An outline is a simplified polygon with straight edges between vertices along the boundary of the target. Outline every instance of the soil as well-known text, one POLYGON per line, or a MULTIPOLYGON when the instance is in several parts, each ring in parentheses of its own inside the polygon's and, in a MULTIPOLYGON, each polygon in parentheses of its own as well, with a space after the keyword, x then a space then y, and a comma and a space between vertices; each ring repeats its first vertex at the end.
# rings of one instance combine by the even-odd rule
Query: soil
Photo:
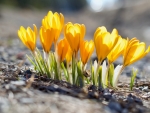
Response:
POLYGON ((43 112, 50 113, 54 113, 58 112, 59 113, 63 110, 63 112, 68 113, 76 113, 74 112, 89 113, 93 112, 96 113, 100 112, 109 113, 145 113, 149 113, 150 109, 150 81, 144 81, 138 80, 135 85, 132 91, 129 90, 129 84, 125 84, 121 83, 118 84, 118 89, 108 88, 104 89, 100 87, 91 86, 87 86, 82 88, 72 85, 64 81, 53 80, 44 76, 40 76, 36 73, 26 68, 27 69, 20 68, 16 65, 9 64, 5 64, 1 63, 0 72, 1 72, 0 81, 0 93, 1 113, 5 113, 7 112, 12 113, 16 112, 17 113, 21 112, 24 113, 29 113, 36 112, 38 113, 43 112))

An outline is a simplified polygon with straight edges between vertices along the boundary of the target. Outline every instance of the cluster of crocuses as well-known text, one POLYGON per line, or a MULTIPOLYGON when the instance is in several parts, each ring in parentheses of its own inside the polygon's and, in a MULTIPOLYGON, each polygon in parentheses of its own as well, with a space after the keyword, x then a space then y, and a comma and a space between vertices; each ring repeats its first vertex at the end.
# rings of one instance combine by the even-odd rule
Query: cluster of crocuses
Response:
POLYGON ((41 75, 45 75, 53 79, 61 80, 65 80, 71 83, 82 87, 87 84, 93 84, 93 85, 106 87, 108 86, 117 87, 118 78, 121 73, 125 67, 131 64, 144 57, 150 51, 150 47, 145 50, 146 46, 144 42, 139 42, 139 40, 135 38, 129 39, 130 38, 124 39, 119 35, 117 30, 115 28, 110 34, 105 27, 98 27, 94 33, 93 40, 89 41, 84 40, 85 32, 86 32, 86 28, 84 24, 79 24, 77 23, 73 24, 70 22, 64 25, 64 16, 60 13, 59 15, 57 12, 53 13, 50 10, 47 15, 43 18, 42 23, 39 33, 40 41, 43 48, 43 55, 36 47, 36 42, 38 35, 38 31, 36 25, 34 25, 34 31, 29 26, 26 30, 22 25, 18 31, 18 35, 21 40, 27 48, 31 50, 32 58, 28 56, 28 58, 34 66, 36 71, 41 75), (90 58, 95 47, 98 61, 91 62, 90 67, 90 73, 87 77, 86 69, 86 65, 90 58), (118 66, 114 69, 113 63, 121 54, 123 57, 123 64, 118 66), (58 41, 59 36, 63 31, 64 38, 58 41), (51 45, 54 45, 55 50, 53 53, 51 50, 51 45), (66 62, 66 67, 64 64, 64 59, 66 62), (79 50, 80 52, 80 58, 79 55, 79 50), (107 66, 106 64, 107 61, 107 66))

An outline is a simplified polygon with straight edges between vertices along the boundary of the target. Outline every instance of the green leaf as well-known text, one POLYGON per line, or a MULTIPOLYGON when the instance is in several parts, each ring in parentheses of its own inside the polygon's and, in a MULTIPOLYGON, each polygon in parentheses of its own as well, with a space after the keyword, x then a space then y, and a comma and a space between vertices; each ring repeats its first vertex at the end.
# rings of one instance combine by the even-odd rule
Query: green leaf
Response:
MULTIPOLYGON (((43 58, 39 50, 37 48, 37 53, 36 60, 38 64, 41 69, 42 73, 45 74, 50 78, 51 78, 51 75, 48 67, 47 60, 43 58)), ((44 51, 43 52, 44 54, 44 51)))
POLYGON ((90 66, 91 74, 91 78, 93 85, 96 85, 95 80, 94 67, 92 64, 92 62, 91 60, 90 66))
POLYGON ((84 82, 84 76, 82 70, 82 62, 81 61, 77 63, 77 82, 81 88, 82 87, 83 87, 85 83, 84 82))
POLYGON ((75 86, 76 82, 76 78, 77 80, 76 73, 76 63, 77 65, 75 55, 74 53, 72 56, 72 82, 75 86))
POLYGON ((66 81, 70 83, 71 81, 70 80, 70 76, 68 71, 65 67, 63 62, 62 61, 61 66, 62 67, 66 80, 66 81))
POLYGON ((60 69, 59 65, 56 60, 54 53, 52 56, 53 67, 52 67, 54 71, 54 79, 61 80, 60 69))
POLYGON ((132 73, 130 83, 130 90, 134 89, 133 88, 134 83, 136 75, 137 75, 138 70, 134 68, 132 68, 132 73))
POLYGON ((36 71, 37 71, 42 75, 47 75, 50 79, 51 77, 51 73, 49 69, 49 67, 47 63, 46 58, 45 60, 41 54, 41 53, 37 48, 34 54, 31 53, 32 57, 34 60, 32 60, 27 54, 27 57, 29 60, 34 66, 36 71))
POLYGON ((115 65, 111 64, 109 66, 108 74, 108 78, 111 86, 113 86, 113 82, 114 70, 114 66, 115 65))
POLYGON ((102 66, 99 66, 98 73, 98 86, 103 86, 102 75, 102 66))

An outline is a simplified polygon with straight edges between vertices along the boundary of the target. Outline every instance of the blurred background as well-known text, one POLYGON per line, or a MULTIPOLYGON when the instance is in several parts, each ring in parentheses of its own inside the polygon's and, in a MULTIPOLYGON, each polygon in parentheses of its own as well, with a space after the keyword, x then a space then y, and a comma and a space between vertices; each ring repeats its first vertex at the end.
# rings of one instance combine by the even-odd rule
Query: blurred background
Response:
POLYGON ((70 21, 74 23, 81 23, 85 24, 86 28, 86 37, 87 39, 91 39, 93 38, 93 34, 98 26, 106 26, 107 30, 111 32, 113 28, 117 28, 119 32, 120 35, 125 38, 127 37, 132 38, 132 37, 136 37, 142 41, 146 41, 147 44, 150 44, 150 35, 149 37, 150 31, 150 1, 148 0, 0 0, 0 39, 2 40, 5 38, 17 38, 17 31, 20 27, 22 25, 25 27, 29 26, 32 27, 32 24, 36 24, 40 29, 42 18, 46 15, 49 10, 60 12, 64 14, 65 18, 65 23, 69 22, 70 21))

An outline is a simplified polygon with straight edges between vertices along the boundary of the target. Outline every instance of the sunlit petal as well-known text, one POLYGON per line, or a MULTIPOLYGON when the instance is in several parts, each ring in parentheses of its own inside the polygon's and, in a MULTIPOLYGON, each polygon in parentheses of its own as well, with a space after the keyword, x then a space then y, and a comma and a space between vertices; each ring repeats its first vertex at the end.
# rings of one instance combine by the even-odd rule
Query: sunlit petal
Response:
POLYGON ((64 39, 60 40, 58 44, 57 43, 57 47, 56 50, 59 58, 58 59, 60 63, 65 59, 67 52, 69 48, 69 45, 65 37, 64 39))
POLYGON ((123 53, 125 46, 126 42, 124 38, 123 40, 120 36, 119 39, 116 45, 115 46, 108 55, 107 57, 110 64, 114 62, 122 53, 123 55, 123 53))
MULTIPOLYGON (((55 46, 56 44, 61 32, 64 25, 64 16, 60 13, 59 15, 56 11, 53 15, 52 11, 49 11, 47 15, 42 19, 42 25, 45 29, 49 29, 49 30, 53 29, 53 33, 54 31, 53 35, 54 41, 53 39, 55 46)), ((53 38, 51 37, 53 36, 49 35, 50 38, 53 38)))
POLYGON ((36 25, 33 25, 34 29, 34 31, 29 27, 28 26, 26 30, 22 25, 20 28, 20 30, 18 30, 18 35, 21 40, 25 46, 33 52, 35 50, 36 44, 37 33, 37 29, 36 25))
POLYGON ((127 66, 137 61, 142 58, 150 52, 150 47, 147 47, 149 48, 145 51, 146 46, 144 42, 139 43, 139 40, 135 39, 137 38, 133 38, 127 42, 127 45, 123 55, 124 62, 124 66, 127 66))
POLYGON ((81 40, 84 38, 85 32, 85 27, 82 23, 81 25, 76 23, 76 24, 73 25, 71 22, 69 22, 65 25, 64 32, 65 36, 67 40, 68 41, 71 48, 74 53, 77 54, 77 53, 79 49, 81 40))
POLYGON ((94 50, 94 42, 91 40, 90 42, 82 40, 81 39, 80 52, 81 60, 84 65, 86 64, 92 54, 94 50))
POLYGON ((118 31, 115 29, 113 30, 111 34, 108 32, 107 32, 106 28, 102 26, 103 27, 98 27, 95 32, 94 35, 94 42, 96 50, 97 58, 98 56, 98 61, 101 62, 104 60, 114 47, 117 43, 119 39, 118 31))

